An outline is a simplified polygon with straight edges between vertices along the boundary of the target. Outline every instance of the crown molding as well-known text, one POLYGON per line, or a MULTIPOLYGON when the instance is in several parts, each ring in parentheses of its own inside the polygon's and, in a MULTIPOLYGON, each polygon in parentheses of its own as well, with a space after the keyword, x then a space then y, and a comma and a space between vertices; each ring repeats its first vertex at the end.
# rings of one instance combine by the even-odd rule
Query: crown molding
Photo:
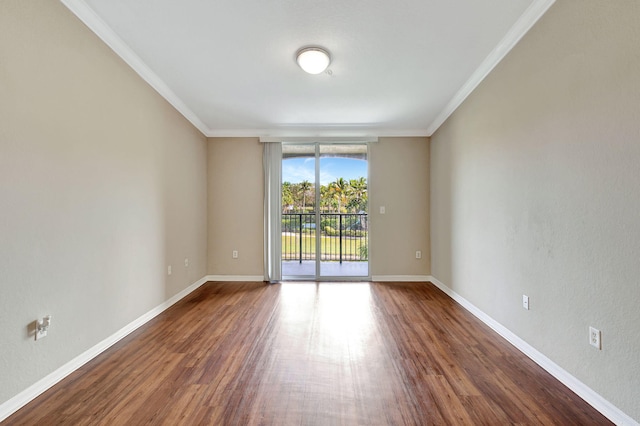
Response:
POLYGON ((501 41, 485 59, 475 71, 469 79, 453 97, 427 129, 427 136, 431 137, 448 118, 464 101, 513 48, 519 41, 547 11, 555 2, 555 0, 535 0, 513 26, 501 41))
POLYGON ((207 137, 225 138, 240 137, 258 137, 275 139, 280 138, 359 138, 396 137, 424 137, 428 136, 426 129, 397 129, 371 128, 351 126, 317 125, 309 125, 309 127, 299 126, 288 128, 254 129, 223 129, 213 130, 206 134, 207 137))
POLYGON ((208 127, 169 87, 111 28, 108 24, 101 19, 92 8, 91 8, 82 0, 59 0, 123 60, 146 82, 155 90, 204 135, 207 136, 211 131, 208 127))
POLYGON ((200 131, 205 137, 255 137, 261 135, 272 137, 360 137, 374 135, 381 137, 430 137, 462 103, 553 4, 556 0, 535 0, 467 81, 448 103, 432 123, 425 129, 400 129, 367 127, 367 125, 353 124, 303 124, 289 126, 285 125, 269 129, 210 129, 169 87, 83 0, 59 0, 138 74, 144 80, 200 131))

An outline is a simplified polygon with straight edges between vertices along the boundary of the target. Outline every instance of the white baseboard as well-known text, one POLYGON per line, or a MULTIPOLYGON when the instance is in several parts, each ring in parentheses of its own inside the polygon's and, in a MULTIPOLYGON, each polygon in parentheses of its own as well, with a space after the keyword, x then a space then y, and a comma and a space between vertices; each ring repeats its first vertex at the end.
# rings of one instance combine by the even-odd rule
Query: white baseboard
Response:
POLYGON ((463 297, 435 278, 430 276, 428 280, 471 313, 509 342, 524 354, 539 365, 607 418, 617 425, 634 426, 640 426, 640 424, 583 383, 512 332, 489 316, 463 297))
MULTIPOLYGON (((372 276, 373 281, 386 282, 424 282, 429 281, 512 344, 518 349, 592 406, 617 425, 634 426, 640 426, 640 424, 552 361, 509 330, 493 319, 463 297, 432 276, 401 276, 372 276)), ((56 370, 9 400, 0 405, 0 422, 5 419, 54 385, 147 322, 161 313, 205 283, 211 281, 235 281, 256 282, 263 281, 263 276, 225 276, 212 275, 204 277, 174 296, 135 320, 56 370)))
POLYGON ((263 282, 265 278, 261 275, 248 275, 244 276, 224 275, 209 275, 205 277, 207 281, 226 282, 263 282))
POLYGON ((164 302, 133 321, 113 334, 65 364, 4 403, 0 405, 0 422, 1 422, 73 372, 143 325, 204 284, 209 281, 208 277, 204 277, 164 302))
POLYGON ((427 275, 375 275, 371 277, 373 282, 424 282, 428 281, 431 277, 427 275))

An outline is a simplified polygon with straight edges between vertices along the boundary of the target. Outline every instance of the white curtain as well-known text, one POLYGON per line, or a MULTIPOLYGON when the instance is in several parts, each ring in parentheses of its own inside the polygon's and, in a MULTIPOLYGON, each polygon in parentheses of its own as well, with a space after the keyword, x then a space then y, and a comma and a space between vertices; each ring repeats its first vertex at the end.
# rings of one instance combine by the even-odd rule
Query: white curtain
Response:
POLYGON ((265 188, 264 189, 264 277, 265 281, 274 282, 281 280, 281 184, 282 144, 279 142, 267 142, 263 144, 264 148, 263 163, 265 188))

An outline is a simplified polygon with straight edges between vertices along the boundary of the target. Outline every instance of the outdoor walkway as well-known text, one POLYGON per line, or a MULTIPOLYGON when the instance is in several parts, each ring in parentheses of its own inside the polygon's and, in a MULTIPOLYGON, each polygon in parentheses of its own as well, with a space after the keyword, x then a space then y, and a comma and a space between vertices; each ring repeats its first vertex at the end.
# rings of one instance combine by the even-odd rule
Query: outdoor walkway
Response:
MULTIPOLYGON (((336 261, 331 261, 327 262, 321 262, 321 276, 328 277, 368 277, 368 261, 362 261, 355 262, 345 261, 341 263, 336 261)), ((315 261, 286 261, 282 261, 282 276, 286 278, 288 276, 315 276, 315 261)))

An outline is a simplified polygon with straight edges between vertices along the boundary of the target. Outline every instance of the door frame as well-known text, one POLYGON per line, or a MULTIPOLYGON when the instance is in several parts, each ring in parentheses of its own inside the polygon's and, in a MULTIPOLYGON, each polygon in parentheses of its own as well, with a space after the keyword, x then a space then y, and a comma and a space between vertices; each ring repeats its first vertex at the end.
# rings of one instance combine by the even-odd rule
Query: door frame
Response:
MULTIPOLYGON (((283 147, 286 145, 314 145, 314 157, 315 180, 314 184, 315 196, 315 210, 314 208, 316 254, 315 263, 315 276, 306 275, 296 276, 282 274, 282 281, 371 281, 371 261, 370 238, 367 238, 367 275, 359 276, 325 276, 321 275, 321 270, 322 254, 321 250, 322 246, 320 225, 321 221, 320 202, 321 198, 320 189, 320 146, 337 145, 362 145, 366 147, 367 175, 367 191, 370 191, 370 142, 343 141, 338 141, 324 142, 320 141, 310 142, 282 142, 283 147)), ((282 250, 278 255, 279 261, 282 269, 282 250)), ((367 199, 367 213, 369 213, 370 207, 369 196, 367 199)), ((371 222, 368 218, 368 234, 371 230, 371 222)), ((280 191, 282 191, 282 181, 280 184, 280 191)), ((284 154, 282 154, 281 163, 284 158, 284 154)), ((282 212, 281 205, 278 211, 282 212)))

